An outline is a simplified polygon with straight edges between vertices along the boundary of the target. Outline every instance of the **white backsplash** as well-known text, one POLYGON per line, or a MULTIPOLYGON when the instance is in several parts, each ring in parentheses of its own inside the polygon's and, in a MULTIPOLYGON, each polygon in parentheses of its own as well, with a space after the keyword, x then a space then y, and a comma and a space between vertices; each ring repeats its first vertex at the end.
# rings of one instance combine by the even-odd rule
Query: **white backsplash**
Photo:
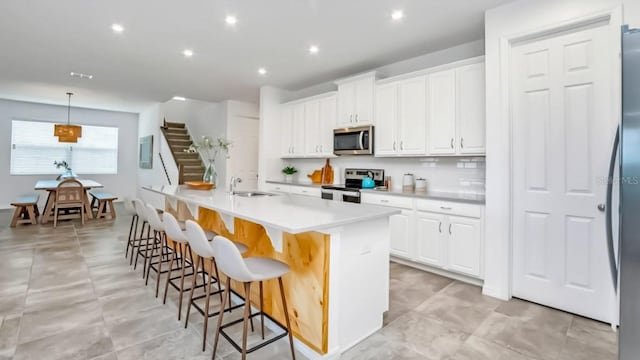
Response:
MULTIPOLYGON (((435 157, 413 158, 377 158, 370 156, 343 156, 331 160, 331 164, 334 169, 339 171, 334 175, 340 177, 340 182, 344 182, 344 168, 362 168, 383 169, 386 177, 391 175, 392 187, 397 190, 402 190, 402 176, 406 173, 412 173, 417 178, 426 178, 428 191, 485 194, 485 157, 435 157)), ((311 182, 306 175, 324 166, 325 159, 288 159, 282 161, 283 167, 289 163, 299 169, 298 182, 311 182)))

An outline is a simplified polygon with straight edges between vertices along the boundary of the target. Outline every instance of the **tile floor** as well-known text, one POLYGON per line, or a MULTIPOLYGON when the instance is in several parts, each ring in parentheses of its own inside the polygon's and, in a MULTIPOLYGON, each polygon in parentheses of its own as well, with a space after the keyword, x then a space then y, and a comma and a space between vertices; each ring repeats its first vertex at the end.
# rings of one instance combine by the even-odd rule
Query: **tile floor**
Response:
MULTIPOLYGON (((202 352, 202 316, 193 311, 188 329, 177 318, 177 292, 170 288, 167 304, 154 297, 153 286, 144 287, 140 267, 134 272, 123 256, 130 218, 122 207, 118 206, 118 220, 91 221, 83 226, 78 222, 64 222, 55 229, 50 226, 24 226, 14 229, 8 227, 11 212, 0 211, 0 359, 66 359, 126 360, 132 359, 210 359, 215 318, 210 322, 206 351, 202 352)), ((376 359, 527 360, 536 359, 599 360, 616 359, 617 336, 608 325, 519 300, 505 302, 482 296, 479 288, 392 263, 390 285, 390 310, 385 317, 385 327, 343 355, 342 359, 376 359)), ((255 353, 249 359, 289 359, 286 338, 255 353)), ((222 339, 217 359, 239 359, 239 354, 222 339)), ((240 311, 235 311, 229 317, 241 316, 240 311)))

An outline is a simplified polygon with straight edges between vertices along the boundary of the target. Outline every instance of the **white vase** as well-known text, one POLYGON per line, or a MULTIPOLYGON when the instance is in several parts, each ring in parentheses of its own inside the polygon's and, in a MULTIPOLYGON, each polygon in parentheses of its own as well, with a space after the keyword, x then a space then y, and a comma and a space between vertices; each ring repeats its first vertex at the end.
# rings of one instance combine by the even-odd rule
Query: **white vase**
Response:
POLYGON ((289 183, 293 183, 295 175, 296 174, 285 174, 284 177, 285 178, 285 182, 289 183))

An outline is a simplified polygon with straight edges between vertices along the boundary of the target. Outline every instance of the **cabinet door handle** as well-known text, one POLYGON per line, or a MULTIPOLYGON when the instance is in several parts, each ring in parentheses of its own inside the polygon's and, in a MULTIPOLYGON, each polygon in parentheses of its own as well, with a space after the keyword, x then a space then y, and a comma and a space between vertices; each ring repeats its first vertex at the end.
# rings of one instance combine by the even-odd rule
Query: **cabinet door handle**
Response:
POLYGON ((353 121, 353 114, 350 114, 350 123, 354 122, 353 121))
POLYGON ((450 223, 449 225, 449 228, 448 228, 450 236, 452 234, 451 225, 450 223))
POLYGON ((454 138, 451 138, 450 145, 451 149, 455 148, 454 147, 454 138))
POLYGON ((379 201, 383 202, 381 203, 389 203, 389 200, 383 199, 379 201))
POLYGON ((323 145, 321 145, 319 146, 320 152, 323 152, 323 145))
POLYGON ((463 139, 461 136, 460 143, 460 148, 463 149, 464 148, 463 143, 463 139))
POLYGON ((393 149, 395 152, 396 148, 396 141, 394 141, 393 144, 393 149))
POLYGON ((403 147, 403 141, 401 141, 400 144, 400 150, 401 150, 405 149, 403 147))
POLYGON ((449 207, 441 206, 439 207, 443 210, 450 210, 453 208, 449 207))
POLYGON ((358 120, 358 114, 355 114, 355 121, 357 124, 358 120))
POLYGON ((439 222, 439 233, 442 233, 442 222, 439 222))

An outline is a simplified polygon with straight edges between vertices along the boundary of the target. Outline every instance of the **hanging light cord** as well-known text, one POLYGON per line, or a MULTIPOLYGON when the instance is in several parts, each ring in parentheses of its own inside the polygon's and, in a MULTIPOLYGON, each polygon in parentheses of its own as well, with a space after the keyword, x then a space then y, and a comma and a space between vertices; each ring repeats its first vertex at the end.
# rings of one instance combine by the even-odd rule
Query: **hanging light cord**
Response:
POLYGON ((68 97, 68 118, 67 125, 70 125, 70 106, 71 96, 74 94, 70 92, 67 93, 68 97))

